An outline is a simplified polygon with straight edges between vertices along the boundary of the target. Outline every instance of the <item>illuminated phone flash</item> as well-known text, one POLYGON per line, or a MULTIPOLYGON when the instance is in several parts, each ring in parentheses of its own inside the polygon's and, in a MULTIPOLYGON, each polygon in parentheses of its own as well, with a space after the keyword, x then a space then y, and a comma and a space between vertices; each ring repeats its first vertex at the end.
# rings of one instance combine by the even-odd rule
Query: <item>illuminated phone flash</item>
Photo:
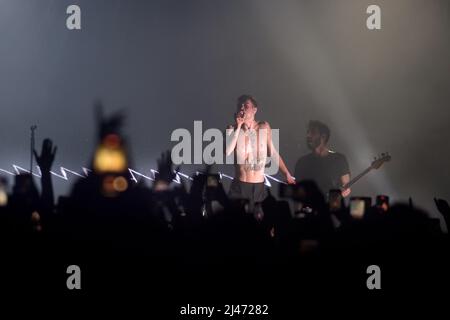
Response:
POLYGON ((94 170, 98 173, 112 173, 116 172, 117 173, 124 172, 127 168, 127 162, 125 152, 120 148, 112 148, 107 146, 101 145, 96 151, 94 159, 94 170))
POLYGON ((128 183, 126 179, 122 176, 107 175, 103 178, 102 185, 102 193, 107 197, 115 197, 119 195, 119 193, 126 191, 128 188, 128 183))
POLYGON ((118 177, 116 177, 113 181, 113 188, 118 192, 122 192, 126 191, 128 187, 128 183, 127 181, 124 177, 120 176, 118 177))
POLYGON ((364 215, 365 209, 365 203, 363 200, 355 199, 356 200, 352 200, 350 204, 350 213, 353 218, 358 219, 362 219, 364 215))
POLYGON ((0 207, 5 206, 8 204, 8 198, 7 194, 5 190, 0 190, 0 207))

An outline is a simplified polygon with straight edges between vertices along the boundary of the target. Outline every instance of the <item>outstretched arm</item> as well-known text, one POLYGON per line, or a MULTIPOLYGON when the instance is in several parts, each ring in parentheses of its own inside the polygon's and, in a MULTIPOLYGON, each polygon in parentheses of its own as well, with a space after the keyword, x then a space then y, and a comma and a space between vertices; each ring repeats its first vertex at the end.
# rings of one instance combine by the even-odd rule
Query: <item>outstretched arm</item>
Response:
POLYGON ((287 183, 290 184, 296 184, 295 180, 290 173, 282 158, 279 154, 276 148, 273 143, 272 136, 272 131, 269 124, 267 122, 264 128, 264 129, 268 130, 268 152, 271 157, 278 163, 280 171, 285 175, 287 183))
POLYGON ((448 230, 450 229, 450 207, 447 201, 443 199, 440 199, 434 198, 434 201, 438 210, 443 216, 448 230))

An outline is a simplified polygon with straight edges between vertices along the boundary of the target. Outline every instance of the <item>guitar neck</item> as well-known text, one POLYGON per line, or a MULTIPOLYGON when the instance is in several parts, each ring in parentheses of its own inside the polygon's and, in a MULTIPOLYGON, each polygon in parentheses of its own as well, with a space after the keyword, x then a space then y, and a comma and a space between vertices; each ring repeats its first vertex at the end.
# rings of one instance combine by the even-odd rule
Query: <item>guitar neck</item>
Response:
POLYGON ((367 168, 362 172, 358 175, 352 179, 346 184, 342 187, 342 189, 346 189, 350 187, 365 175, 372 170, 372 167, 370 166, 367 168))

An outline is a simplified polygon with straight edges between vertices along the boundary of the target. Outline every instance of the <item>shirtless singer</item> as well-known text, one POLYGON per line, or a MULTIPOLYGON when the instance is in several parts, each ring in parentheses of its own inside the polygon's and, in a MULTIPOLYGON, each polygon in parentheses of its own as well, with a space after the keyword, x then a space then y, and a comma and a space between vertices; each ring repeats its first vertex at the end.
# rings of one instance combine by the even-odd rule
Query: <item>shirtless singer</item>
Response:
POLYGON ((237 111, 235 115, 235 124, 227 126, 227 133, 226 155, 230 156, 234 151, 235 176, 231 185, 229 194, 230 198, 248 200, 249 207, 249 211, 253 212, 265 198, 267 194, 264 183, 265 181, 264 173, 267 158, 269 155, 285 176, 287 183, 291 184, 295 184, 295 180, 288 170, 283 160, 274 146, 272 139, 272 131, 268 122, 254 120, 258 105, 254 97, 247 95, 241 95, 237 101, 237 111))

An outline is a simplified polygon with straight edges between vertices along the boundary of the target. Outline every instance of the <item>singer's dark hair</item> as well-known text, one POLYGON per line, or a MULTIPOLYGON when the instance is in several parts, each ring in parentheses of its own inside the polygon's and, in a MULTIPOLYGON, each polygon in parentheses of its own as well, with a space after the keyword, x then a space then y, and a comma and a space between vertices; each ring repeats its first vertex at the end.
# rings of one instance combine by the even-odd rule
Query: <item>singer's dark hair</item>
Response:
POLYGON ((251 100, 251 101, 255 107, 258 107, 258 104, 256 100, 252 95, 244 94, 237 98, 237 105, 236 105, 238 110, 240 109, 242 104, 244 104, 247 100, 251 100))

